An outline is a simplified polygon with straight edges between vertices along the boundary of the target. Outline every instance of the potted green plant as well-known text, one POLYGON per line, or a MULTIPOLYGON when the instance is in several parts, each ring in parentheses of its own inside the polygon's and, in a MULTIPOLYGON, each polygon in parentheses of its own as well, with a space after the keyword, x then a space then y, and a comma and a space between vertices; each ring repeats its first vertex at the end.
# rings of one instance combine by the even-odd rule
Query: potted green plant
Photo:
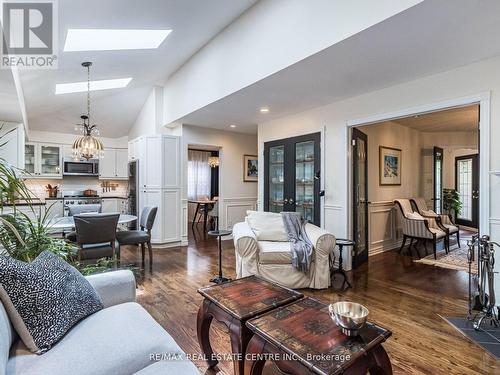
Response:
POLYGON ((453 189, 443 189, 443 208, 446 213, 452 215, 456 218, 461 213, 462 209, 462 203, 460 199, 460 196, 457 190, 453 189))

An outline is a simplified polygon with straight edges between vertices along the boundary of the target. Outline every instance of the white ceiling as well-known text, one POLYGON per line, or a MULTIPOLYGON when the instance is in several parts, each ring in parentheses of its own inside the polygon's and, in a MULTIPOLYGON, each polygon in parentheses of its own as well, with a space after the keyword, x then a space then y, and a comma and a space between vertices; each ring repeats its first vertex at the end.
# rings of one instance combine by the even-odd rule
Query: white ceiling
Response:
POLYGON ((11 70, 7 69, 0 69, 0 123, 3 121, 7 122, 22 123, 22 113, 18 98, 14 80, 11 70))
POLYGON ((497 39, 500 34, 500 0, 427 0, 407 10, 320 52, 271 76, 188 115, 178 121, 185 123, 229 130, 229 124, 237 124, 235 131, 256 133, 256 124, 302 111, 428 75, 451 69, 500 54, 500 44, 497 39), (258 110, 264 104, 272 110, 267 114, 261 114, 258 110))
MULTIPOLYGON (((154 84, 161 84, 192 55, 232 21, 258 0, 150 0, 146 1, 132 0, 77 0, 67 1, 59 1, 59 58, 57 70, 20 71, 21 81, 24 92, 30 129, 56 131, 64 133, 74 133, 74 124, 80 122, 79 116, 86 111, 85 93, 77 93, 55 96, 55 83, 78 82, 86 79, 86 71, 79 65, 84 61, 92 61, 91 76, 93 80, 134 77, 127 88, 101 91, 91 93, 93 122, 98 124, 102 135, 108 137, 126 136, 154 84), (173 29, 171 33, 158 49, 154 50, 71 52, 62 52, 68 28, 173 29)), ((3 118, 3 105, 0 112, 3 118)))
POLYGON ((469 132, 478 131, 479 125, 479 105, 472 105, 470 106, 455 108, 399 119, 393 121, 400 125, 412 128, 424 132, 469 132))

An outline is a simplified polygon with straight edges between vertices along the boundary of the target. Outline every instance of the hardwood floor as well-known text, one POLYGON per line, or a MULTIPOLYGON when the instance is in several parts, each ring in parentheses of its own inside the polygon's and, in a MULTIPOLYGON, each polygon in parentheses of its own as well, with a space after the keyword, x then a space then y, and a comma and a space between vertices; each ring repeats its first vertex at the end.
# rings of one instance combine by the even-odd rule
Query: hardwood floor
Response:
MULTIPOLYGON (((328 304, 339 300, 352 300, 363 304, 370 309, 369 319, 391 330, 393 334, 384 345, 390 357, 395 374, 500 374, 500 364, 489 354, 469 341, 442 319, 442 316, 465 316, 467 308, 467 274, 462 271, 450 270, 412 262, 411 258, 392 252, 386 252, 369 258, 369 262, 350 274, 354 287, 344 292, 330 288, 326 290, 301 290, 305 294, 328 304)), ((196 335, 196 314, 202 299, 196 289, 209 284, 208 280, 217 272, 217 244, 213 238, 206 238, 198 231, 196 239, 190 238, 189 246, 154 250, 154 264, 152 273, 147 270, 138 278, 139 287, 138 300, 171 335, 187 353, 200 353, 196 335)), ((218 353, 230 353, 229 339, 226 328, 219 324, 213 324, 211 334, 212 345, 218 353)), ((224 241, 223 246, 223 262, 225 275, 235 278, 235 259, 232 241, 224 241)), ((122 251, 122 261, 140 264, 140 252, 128 247, 122 251)), ((223 362, 218 365, 221 373, 232 374, 232 362, 223 362)), ((203 373, 207 370, 206 363, 194 361, 203 373)), ((267 373, 275 371, 272 365, 267 368, 267 373)), ((217 373, 211 370, 207 373, 217 373)))

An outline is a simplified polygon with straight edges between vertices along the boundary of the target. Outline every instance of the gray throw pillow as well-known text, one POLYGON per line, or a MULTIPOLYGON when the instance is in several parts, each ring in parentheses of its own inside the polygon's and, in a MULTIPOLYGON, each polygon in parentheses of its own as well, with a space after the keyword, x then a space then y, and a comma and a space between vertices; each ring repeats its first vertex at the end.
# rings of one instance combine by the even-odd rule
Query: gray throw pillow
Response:
POLYGON ((5 256, 0 256, 0 299, 6 309, 13 326, 26 346, 34 353, 41 354, 47 351, 56 343, 77 323, 82 319, 102 309, 103 304, 95 290, 80 272, 56 255, 45 250, 32 263, 27 263, 5 256))

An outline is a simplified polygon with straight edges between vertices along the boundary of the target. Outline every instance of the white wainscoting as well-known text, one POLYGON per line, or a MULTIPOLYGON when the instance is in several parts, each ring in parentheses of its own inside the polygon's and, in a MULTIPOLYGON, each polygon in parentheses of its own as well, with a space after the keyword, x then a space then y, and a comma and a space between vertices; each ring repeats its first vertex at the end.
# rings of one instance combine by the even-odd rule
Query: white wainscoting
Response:
POLYGON ((257 197, 240 197, 236 198, 223 198, 222 203, 220 208, 222 214, 220 219, 221 221, 220 225, 222 228, 231 229, 236 223, 244 221, 246 214, 247 210, 257 210, 257 197))
POLYGON ((368 209, 368 216, 369 232, 368 236, 369 240, 369 255, 373 255, 382 252, 391 250, 401 245, 401 225, 399 221, 397 209, 392 201, 380 201, 370 203, 368 209))
POLYGON ((181 225, 182 229, 181 234, 181 245, 183 246, 188 244, 188 203, 187 199, 183 198, 182 200, 181 198, 181 210, 182 214, 181 221, 181 225))

